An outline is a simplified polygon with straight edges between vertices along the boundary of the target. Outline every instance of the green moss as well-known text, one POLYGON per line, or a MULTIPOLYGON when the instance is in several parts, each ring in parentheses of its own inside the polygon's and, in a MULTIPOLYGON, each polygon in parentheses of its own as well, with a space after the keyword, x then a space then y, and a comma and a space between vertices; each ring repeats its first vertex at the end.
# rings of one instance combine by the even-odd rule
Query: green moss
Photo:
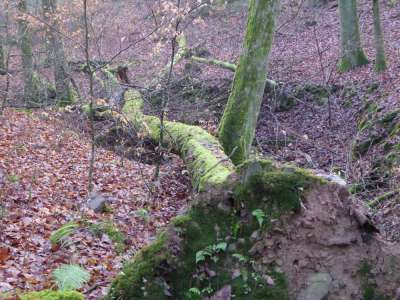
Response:
POLYGON ((372 273, 372 268, 371 264, 367 261, 366 262, 365 260, 361 262, 360 267, 358 271, 358 275, 360 279, 362 288, 363 300, 389 300, 390 298, 384 295, 378 291, 377 286, 374 280, 374 277, 372 273))
POLYGON ((323 183, 322 179, 313 176, 308 172, 304 170, 291 167, 281 168, 274 168, 269 161, 266 161, 263 167, 261 167, 262 172, 255 171, 254 163, 248 163, 241 166, 241 173, 249 173, 249 169, 253 170, 244 177, 245 181, 242 185, 236 188, 235 193, 235 197, 244 201, 248 205, 250 205, 249 210, 251 211, 261 205, 265 205, 270 214, 277 216, 292 210, 298 210, 300 207, 300 197, 303 191, 308 188, 313 184, 323 183))
POLYGON ((162 285, 154 284, 157 272, 163 263, 167 263, 170 254, 166 246, 166 233, 161 233, 155 242, 139 251, 135 256, 133 260, 125 265, 122 272, 113 283, 110 289, 109 293, 105 299, 163 299, 164 295, 162 285))
MULTIPOLYGON (((215 187, 222 186, 229 181, 228 178, 234 171, 233 166, 227 158, 222 149, 217 139, 201 128, 197 126, 192 126, 177 122, 165 121, 164 124, 165 132, 163 142, 164 146, 169 146, 171 150, 180 154, 192 176, 192 182, 195 189, 199 191, 204 191, 211 186, 215 187)), ((143 115, 141 111, 143 104, 142 99, 139 93, 135 91, 129 91, 125 96, 125 104, 123 108, 123 113, 131 124, 139 131, 150 137, 154 141, 158 143, 160 138, 160 119, 156 117, 152 116, 143 115)))
POLYGON ((398 118, 400 111, 397 109, 389 112, 380 117, 377 115, 382 109, 375 103, 368 101, 363 108, 363 115, 358 124, 358 131, 363 133, 364 138, 357 141, 353 147, 353 154, 357 157, 362 156, 365 154, 375 145, 385 141, 384 145, 385 151, 390 151, 392 147, 388 139, 397 135, 400 131, 400 123, 398 123, 398 118))
MULTIPOLYGON (((78 96, 76 92, 69 88, 68 84, 67 86, 67 90, 61 95, 57 95, 57 105, 60 107, 64 107, 76 103, 76 100, 78 96)), ((55 89, 54 92, 55 93, 56 93, 55 89)))
POLYGON ((398 189, 396 190, 390 191, 383 194, 379 196, 368 202, 368 206, 372 208, 374 208, 383 202, 399 194, 400 192, 400 190, 398 189))
POLYGON ((366 184, 363 182, 359 183, 355 183, 351 185, 350 184, 349 191, 352 194, 356 194, 365 190, 366 188, 366 184))
MULTIPOLYGON (((205 262, 208 268, 216 273, 216 277, 202 277, 202 272, 197 268, 199 267, 195 260, 197 252, 211 245, 214 245, 220 242, 227 242, 228 246, 234 244, 236 253, 242 253, 243 256, 247 256, 252 244, 249 239, 249 234, 258 228, 255 222, 247 220, 242 220, 243 229, 238 234, 237 238, 232 240, 233 234, 233 224, 240 221, 240 217, 233 213, 226 213, 213 209, 201 208, 197 207, 192 209, 189 214, 189 218, 185 218, 183 222, 179 222, 179 227, 183 241, 182 250, 183 254, 180 258, 180 263, 178 267, 179 272, 175 272, 169 277, 170 282, 174 282, 174 297, 177 299, 186 299, 185 294, 190 288, 195 287, 201 291, 210 289, 210 296, 227 284, 232 286, 232 294, 235 295, 235 299, 288 299, 287 292, 287 287, 285 277, 280 273, 273 272, 269 274, 277 284, 273 287, 268 287, 261 277, 261 275, 255 271, 250 263, 243 263, 239 266, 229 251, 224 251, 214 255, 218 258, 217 262, 209 259, 205 262), (236 267, 241 269, 241 274, 238 278, 232 279, 233 269, 236 267), (237 239, 245 240, 245 243, 238 244, 237 239)), ((207 293, 203 293, 203 297, 207 296, 207 293)))
POLYGON ((371 136, 363 140, 356 143, 355 144, 353 148, 353 154, 355 157, 359 157, 365 155, 374 145, 378 144, 384 140, 386 136, 384 135, 378 135, 372 134, 371 136))
POLYGON ((394 110, 390 112, 389 112, 382 117, 382 118, 378 120, 378 123, 383 124, 388 124, 392 122, 399 114, 400 110, 394 110))
POLYGON ((367 91, 365 91, 369 94, 371 94, 378 90, 379 86, 380 86, 379 82, 374 82, 372 83, 367 86, 367 91))
MULTIPOLYGON (((174 122, 167 121, 164 125, 168 134, 165 138, 167 144, 172 145, 176 145, 176 149, 181 155, 192 176, 192 182, 194 187, 199 191, 204 191, 211 186, 217 187, 225 184, 228 178, 233 172, 233 166, 228 162, 221 162, 225 156, 217 139, 202 129, 196 126, 192 126, 174 122)), ((157 140, 159 137, 159 119, 154 118, 145 118, 146 122, 151 128, 153 139, 157 140)))
POLYGON ((265 266, 266 270, 261 273, 254 263, 258 258, 258 254, 249 254, 254 242, 250 237, 253 232, 260 229, 260 225, 251 212, 255 209, 259 209, 266 213, 266 225, 260 230, 269 230, 268 221, 281 215, 300 208, 300 198, 303 191, 312 185, 324 182, 305 171, 291 167, 277 168, 268 160, 248 161, 237 168, 243 177, 243 184, 237 188, 229 209, 220 209, 206 203, 198 203, 192 206, 186 215, 175 218, 167 231, 160 236, 153 244, 140 251, 133 260, 124 267, 123 271, 113 284, 107 299, 188 299, 189 289, 194 288, 201 293, 198 299, 212 295, 226 285, 230 285, 235 299, 245 300, 256 299, 289 299, 285 275, 274 271, 273 266, 265 266), (211 259, 208 255, 204 261, 196 262, 196 254, 200 251, 221 243, 226 243, 226 250, 213 253, 211 259), (263 274, 267 274, 275 280, 275 286, 268 286, 263 278, 263 274), (215 272, 215 276, 207 276, 202 265, 215 272), (238 254, 248 259, 239 262, 232 254, 238 254), (240 276, 233 276, 235 270, 240 270, 240 276))
POLYGON ((57 291, 43 290, 45 291, 36 292, 32 292, 21 296, 21 300, 84 300, 84 296, 82 294, 75 291, 57 291))
POLYGON ((344 56, 340 61, 338 68, 340 72, 345 72, 356 67, 367 65, 369 62, 367 58, 362 49, 359 49, 352 54, 348 56, 344 56))
POLYGON ((186 225, 187 223, 191 221, 191 217, 188 215, 181 215, 183 216, 178 216, 174 218, 171 222, 174 226, 179 227, 186 225))
POLYGON ((102 236, 100 235, 105 234, 106 234, 114 244, 115 245, 115 249, 118 254, 121 254, 125 249, 125 242, 126 238, 122 232, 111 222, 107 222, 93 223, 89 225, 89 229, 96 235, 102 236))

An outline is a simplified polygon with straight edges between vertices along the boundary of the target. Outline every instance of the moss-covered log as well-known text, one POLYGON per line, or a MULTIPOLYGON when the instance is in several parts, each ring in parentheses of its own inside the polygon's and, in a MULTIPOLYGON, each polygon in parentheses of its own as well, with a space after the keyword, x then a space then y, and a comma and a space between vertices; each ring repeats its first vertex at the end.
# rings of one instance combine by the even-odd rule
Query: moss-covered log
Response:
POLYGON ((212 59, 195 56, 191 56, 191 60, 192 60, 195 62, 218 66, 225 69, 235 72, 236 70, 236 65, 231 63, 215 59, 212 59))
MULTIPOLYGON (((192 126, 177 122, 165 121, 164 126, 165 133, 163 142, 173 151, 177 153, 181 156, 192 175, 194 187, 199 191, 204 192, 217 191, 224 192, 227 185, 231 184, 235 181, 234 174, 234 168, 230 160, 225 154, 217 139, 201 128, 196 126, 192 126)), ((139 92, 134 90, 130 90, 125 93, 125 103, 122 109, 123 119, 135 128, 136 131, 141 133, 142 136, 151 138, 157 145, 160 137, 160 120, 156 117, 142 114, 143 100, 139 92)))
POLYGON ((365 55, 361 45, 361 41, 360 34, 358 17, 357 12, 357 0, 340 0, 339 3, 340 20, 341 34, 341 58, 339 68, 342 71, 346 71, 355 67, 367 64, 368 60, 365 55))
POLYGON ((277 0, 251 0, 249 6, 249 13, 245 39, 242 52, 236 72, 231 93, 229 98, 220 124, 219 133, 219 139, 224 148, 225 152, 230 154, 234 163, 237 164, 243 162, 249 155, 255 132, 259 112, 264 92, 266 81, 268 56, 271 48, 275 29, 275 18, 277 6, 277 0))

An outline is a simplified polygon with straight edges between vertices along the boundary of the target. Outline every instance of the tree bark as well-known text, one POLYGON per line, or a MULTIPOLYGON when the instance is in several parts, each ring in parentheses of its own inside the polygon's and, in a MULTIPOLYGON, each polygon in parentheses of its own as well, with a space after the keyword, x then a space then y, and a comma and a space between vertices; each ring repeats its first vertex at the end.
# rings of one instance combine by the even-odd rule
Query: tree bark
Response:
POLYGON ((61 36, 59 33, 61 29, 56 15, 57 7, 57 0, 42 0, 42 6, 44 18, 50 26, 46 31, 47 41, 49 45, 49 60, 52 64, 54 69, 54 74, 56 94, 58 102, 63 105, 70 104, 73 100, 72 90, 69 83, 69 79, 67 69, 67 62, 65 57, 64 44, 61 36))
POLYGON ((241 55, 235 76, 231 93, 220 124, 219 133, 219 139, 226 153, 231 156, 234 163, 238 164, 248 158, 251 146, 254 136, 259 112, 264 92, 266 81, 268 57, 272 44, 275 27, 275 18, 277 7, 277 0, 250 0, 249 13, 246 34, 241 55))
POLYGON ((30 31, 28 27, 28 23, 26 19, 27 8, 27 4, 26 0, 19 0, 17 6, 19 14, 18 25, 19 45, 21 50, 22 56, 22 61, 24 80, 24 98, 25 102, 32 102, 37 103, 39 99, 39 93, 37 85, 35 78, 35 74, 33 64, 32 46, 31 37, 30 31))
POLYGON ((384 39, 381 24, 380 15, 379 0, 373 0, 373 17, 374 29, 375 49, 376 53, 375 66, 375 71, 380 72, 385 71, 387 67, 386 62, 384 44, 384 39))
POLYGON ((339 0, 340 25, 341 27, 341 58, 339 68, 342 71, 347 71, 356 67, 363 65, 368 64, 368 60, 362 48, 360 34, 358 17, 357 12, 357 0, 339 0))
POLYGON ((5 39, 2 34, 0 34, 0 75, 4 74, 5 72, 5 59, 4 42, 5 39))

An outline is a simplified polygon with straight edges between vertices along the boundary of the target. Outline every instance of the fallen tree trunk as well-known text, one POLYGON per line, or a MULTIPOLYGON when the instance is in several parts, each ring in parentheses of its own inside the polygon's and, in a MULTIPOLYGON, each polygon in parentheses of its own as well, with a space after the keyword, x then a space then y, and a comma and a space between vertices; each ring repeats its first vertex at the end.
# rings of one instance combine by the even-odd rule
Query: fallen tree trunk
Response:
MULTIPOLYGON (((223 192, 227 186, 232 184, 234 180, 234 167, 229 158, 226 156, 216 138, 211 135, 207 132, 199 127, 168 121, 164 121, 164 127, 165 133, 163 143, 173 151, 179 154, 184 161, 193 178, 193 186, 200 192, 209 192, 215 190, 219 192, 223 192)), ((142 112, 143 106, 143 101, 138 91, 127 91, 125 94, 125 103, 122 109, 122 113, 125 119, 139 132, 152 139, 155 143, 159 144, 160 132, 160 119, 157 117, 144 115, 142 112)))
POLYGON ((191 56, 191 59, 196 62, 210 65, 214 65, 234 72, 236 71, 236 65, 231 63, 215 59, 212 59, 195 56, 191 56))
MULTIPOLYGON (((237 68, 238 67, 234 64, 224 61, 216 59, 206 58, 201 57, 197 56, 191 56, 190 59, 195 62, 200 63, 217 66, 230 71, 235 72, 237 68)), ((268 87, 275 87, 279 84, 275 81, 270 79, 266 79, 266 81, 268 85, 268 87)))
MULTIPOLYGON (((209 199, 213 197, 228 197, 232 187, 236 181, 235 168, 229 158, 224 152, 217 139, 200 127, 188 125, 181 123, 168 121, 164 121, 164 137, 163 144, 172 151, 180 155, 184 162, 192 177, 193 187, 205 198, 209 199)), ((124 93, 124 103, 121 110, 121 115, 117 118, 125 125, 127 130, 134 129, 141 137, 151 139, 155 144, 159 144, 161 123, 159 117, 145 115, 142 111, 143 107, 143 100, 140 93, 136 90, 129 90, 124 93)), ((103 106, 99 108, 99 115, 102 119, 110 112, 103 106)), ((86 107, 86 114, 91 113, 86 107)))

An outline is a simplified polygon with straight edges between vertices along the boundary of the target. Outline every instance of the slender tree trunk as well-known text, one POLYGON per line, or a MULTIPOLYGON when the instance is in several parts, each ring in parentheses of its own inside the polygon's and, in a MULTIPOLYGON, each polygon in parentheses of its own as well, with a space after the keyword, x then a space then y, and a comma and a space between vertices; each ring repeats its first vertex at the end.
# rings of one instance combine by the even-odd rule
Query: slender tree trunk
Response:
POLYGON ((90 114, 91 148, 89 165, 88 178, 88 191, 92 192, 94 187, 93 182, 94 167, 95 157, 95 139, 94 116, 95 105, 94 100, 94 92, 93 88, 94 74, 90 62, 90 39, 89 35, 88 12, 88 5, 87 0, 83 0, 83 11, 84 25, 84 29, 85 37, 84 35, 85 45, 85 52, 86 66, 88 70, 89 76, 89 93, 90 99, 89 108, 90 114))
POLYGON ((8 42, 10 38, 9 27, 9 2, 4 0, 4 4, 2 8, 4 13, 4 21, 3 25, 4 31, 0 37, 1 49, 1 58, 0 74, 6 75, 6 80, 5 87, 4 91, 2 95, 2 102, 0 108, 0 115, 2 114, 6 105, 8 99, 10 83, 9 65, 10 57, 10 46, 8 42))
POLYGON ((357 0, 339 0, 340 23, 341 29, 341 59, 339 67, 340 71, 346 71, 355 67, 363 65, 368 64, 368 60, 362 48, 361 43, 359 25, 358 17, 357 12, 357 0))
POLYGON ((22 63, 24 79, 24 100, 27 102, 38 102, 38 89, 35 81, 35 77, 33 63, 32 49, 31 36, 30 31, 28 27, 28 23, 26 20, 25 15, 27 12, 27 4, 26 0, 19 0, 17 6, 19 14, 18 27, 19 43, 22 55, 22 63))
POLYGON ((235 164, 242 162, 248 157, 255 132, 259 112, 264 92, 266 81, 268 56, 270 51, 273 39, 275 27, 275 18, 278 0, 251 0, 249 6, 249 13, 246 34, 241 55, 235 76, 231 93, 220 124, 219 133, 219 139, 225 151, 232 159, 235 164))
POLYGON ((384 44, 384 39, 382 30, 381 26, 380 15, 379 0, 373 0, 373 12, 374 28, 375 50, 376 52, 375 69, 378 73, 379 72, 385 71, 387 67, 386 62, 384 44))
POLYGON ((46 32, 49 52, 49 60, 52 64, 54 68, 54 72, 56 95, 58 102, 63 105, 70 104, 73 100, 68 74, 63 41, 61 36, 59 33, 61 29, 56 15, 57 7, 57 0, 42 0, 42 6, 44 18, 51 27, 47 28, 46 32))
POLYGON ((4 74, 5 70, 5 49, 4 51, 5 39, 4 37, 1 33, 0 36, 0 74, 4 74))

